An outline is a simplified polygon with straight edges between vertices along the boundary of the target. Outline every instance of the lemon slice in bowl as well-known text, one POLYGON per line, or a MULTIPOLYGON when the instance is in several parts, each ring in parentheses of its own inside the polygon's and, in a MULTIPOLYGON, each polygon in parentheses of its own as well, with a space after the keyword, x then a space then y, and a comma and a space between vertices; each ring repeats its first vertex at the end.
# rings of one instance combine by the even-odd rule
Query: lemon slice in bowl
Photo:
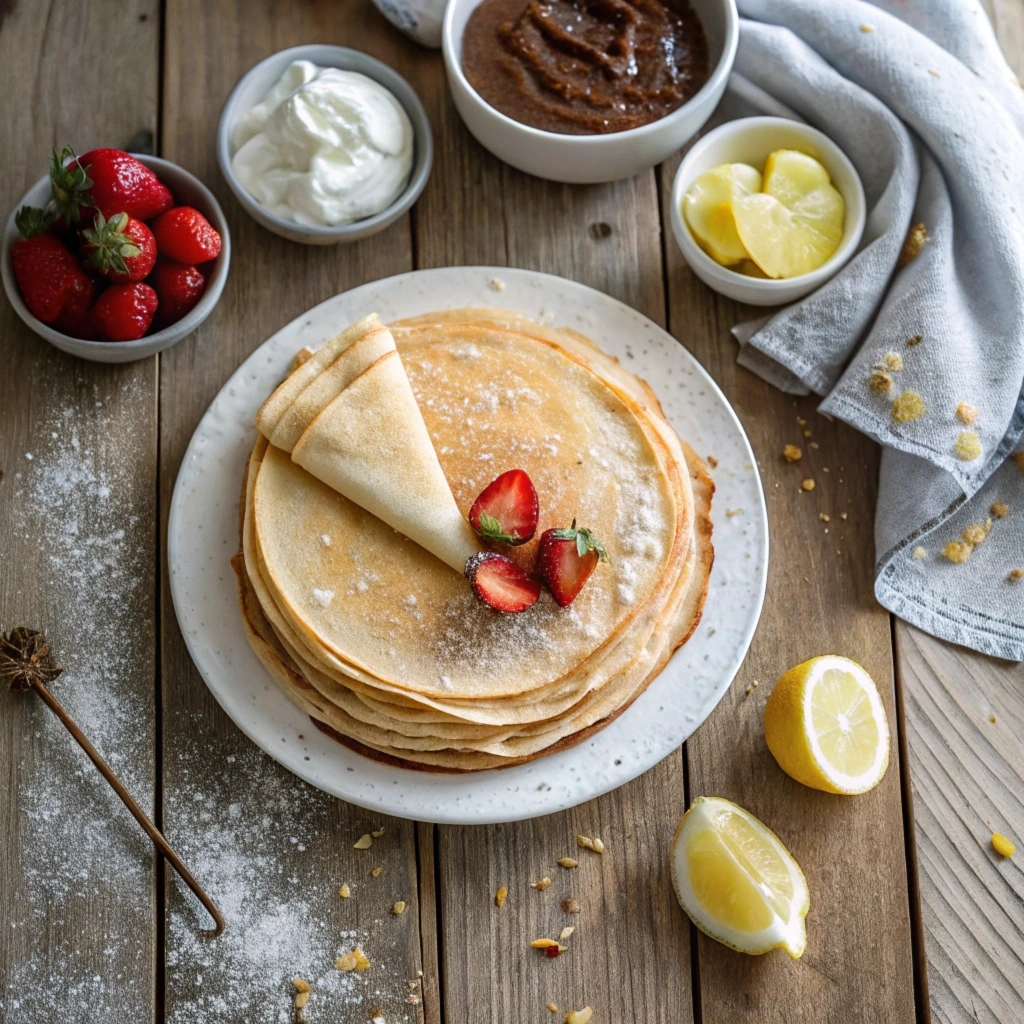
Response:
POLYGON ((761 174, 754 168, 744 164, 736 163, 722 165, 700 175, 692 184, 683 199, 682 208, 683 216, 697 244, 720 265, 731 266, 749 258, 737 232, 732 205, 736 197, 759 192, 762 184, 761 174))
POLYGON ((882 779, 888 765, 890 741, 888 723, 877 687, 863 667, 846 658, 832 655, 814 658, 791 669, 780 678, 765 705, 764 728, 767 745, 782 769, 793 778, 808 786, 831 793, 852 795, 870 790, 882 779))
POLYGON ((770 154, 766 161, 761 192, 733 196, 732 210, 738 237, 754 262, 771 278, 791 278, 817 269, 835 252, 843 236, 845 220, 845 203, 842 196, 832 184, 826 169, 814 158, 795 150, 780 150, 770 154))
POLYGON ((709 936, 738 951, 757 955, 779 947, 798 959, 806 945, 805 919, 809 905, 809 896, 803 872, 779 838, 758 819, 731 801, 715 797, 697 797, 679 824, 671 848, 673 881, 680 904, 697 927, 709 936))

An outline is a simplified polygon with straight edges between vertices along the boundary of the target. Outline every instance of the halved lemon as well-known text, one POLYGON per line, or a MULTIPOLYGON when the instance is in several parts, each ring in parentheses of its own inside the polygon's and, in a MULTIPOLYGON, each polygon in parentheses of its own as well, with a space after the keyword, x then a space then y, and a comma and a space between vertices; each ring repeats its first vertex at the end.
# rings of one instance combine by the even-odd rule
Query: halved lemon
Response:
POLYGON ((832 184, 827 171, 815 158, 794 150, 781 150, 771 153, 766 160, 761 192, 754 194, 737 194, 733 199, 732 210, 738 237, 754 262, 771 278, 791 278, 817 269, 836 251, 843 234, 845 219, 845 204, 842 196, 832 184))
POLYGON ((715 797, 697 797, 678 826, 671 848, 673 880, 679 902, 695 925, 709 936, 738 951, 757 955, 779 947, 797 959, 806 947, 805 919, 809 905, 809 894, 803 872, 779 838, 753 815, 731 801, 715 797))
POLYGON ((737 232, 732 206, 736 196, 759 192, 761 188, 761 174, 754 168, 744 164, 723 164, 701 175, 692 183, 683 200, 682 209, 684 218, 696 242, 719 264, 729 266, 747 259, 748 255, 737 232))
POLYGON ((863 667, 846 658, 832 655, 814 658, 791 669, 780 678, 767 701, 764 714, 764 728, 767 745, 782 769, 799 782, 825 792, 853 795, 872 789, 882 778, 888 765, 890 740, 888 723, 877 687, 863 667))

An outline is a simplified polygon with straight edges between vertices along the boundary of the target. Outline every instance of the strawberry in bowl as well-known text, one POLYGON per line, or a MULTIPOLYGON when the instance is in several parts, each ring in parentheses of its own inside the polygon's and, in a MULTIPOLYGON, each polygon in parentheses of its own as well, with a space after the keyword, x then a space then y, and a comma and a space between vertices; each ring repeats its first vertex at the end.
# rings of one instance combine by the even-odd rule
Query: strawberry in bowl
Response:
POLYGON ((77 157, 69 147, 54 155, 49 174, 36 183, 7 221, 0 267, 7 296, 23 321, 58 348, 100 362, 125 362, 159 352, 187 336, 209 315, 222 292, 230 261, 230 243, 225 218, 215 198, 198 179, 171 162, 112 149, 96 149, 77 157), (160 230, 174 255, 162 252, 154 226, 167 213, 175 214, 160 230))

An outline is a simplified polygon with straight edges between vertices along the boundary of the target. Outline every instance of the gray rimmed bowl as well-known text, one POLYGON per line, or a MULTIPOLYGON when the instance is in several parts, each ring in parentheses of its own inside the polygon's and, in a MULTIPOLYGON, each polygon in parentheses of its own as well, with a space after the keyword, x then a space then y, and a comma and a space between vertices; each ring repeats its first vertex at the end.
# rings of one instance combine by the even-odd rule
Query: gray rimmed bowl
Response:
POLYGON ((221 172, 238 201, 254 220, 279 236, 303 244, 326 245, 356 241, 383 230, 407 212, 422 192, 429 176, 433 159, 433 139, 429 119, 419 97, 409 83, 386 64, 360 51, 334 45, 310 44, 295 47, 275 53, 250 69, 234 87, 223 108, 217 130, 217 157, 221 172), (308 60, 322 67, 331 67, 364 74, 389 90, 404 108, 412 124, 414 136, 414 160, 409 182, 402 194, 389 206, 376 215, 342 226, 307 226, 273 215, 240 184, 230 165, 235 152, 230 139, 238 120, 263 98, 294 60, 308 60))
POLYGON ((34 316, 23 302, 14 274, 11 247, 20 236, 15 223, 16 212, 23 206, 45 207, 51 198, 50 175, 44 176, 24 195, 11 212, 4 229, 0 274, 9 301, 21 319, 37 334, 61 350, 91 361, 107 363, 125 363, 151 356, 175 344, 193 332, 210 314, 221 296, 229 269, 231 252, 229 229, 221 207, 209 189, 194 175, 172 162, 153 156, 135 153, 134 157, 151 169, 172 192, 176 205, 193 206, 202 213, 221 236, 222 248, 207 276, 206 290, 194 308, 174 324, 136 340, 118 342, 82 340, 63 334, 34 316))

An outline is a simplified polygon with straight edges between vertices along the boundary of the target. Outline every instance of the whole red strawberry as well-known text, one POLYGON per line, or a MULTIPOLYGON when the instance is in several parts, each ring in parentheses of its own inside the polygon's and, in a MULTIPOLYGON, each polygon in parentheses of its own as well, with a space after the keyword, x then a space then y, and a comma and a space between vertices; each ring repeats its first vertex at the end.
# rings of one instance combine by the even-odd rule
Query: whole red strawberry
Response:
POLYGON ((201 212, 191 207, 181 206, 168 210, 157 218, 152 227, 160 255, 183 264, 199 264, 214 259, 220 253, 222 242, 219 234, 201 212))
POLYGON ((61 312, 51 325, 61 332, 72 337, 87 340, 99 340, 99 330, 96 324, 94 312, 94 302, 102 286, 100 280, 89 275, 83 275, 83 279, 73 286, 61 312))
POLYGON ((206 280, 202 272, 194 266, 186 266, 170 260, 158 259, 150 281, 159 298, 159 310, 158 323, 161 328, 179 320, 195 306, 205 290, 206 280))
POLYGON ((539 597, 542 589, 541 584, 506 556, 496 552, 484 551, 470 556, 466 563, 464 573, 477 597, 494 610, 508 614, 521 613, 533 605, 539 597))
POLYGON ((109 219, 121 211, 140 220, 149 220, 173 206, 173 198, 169 190, 150 169, 126 152, 110 148, 94 149, 77 158, 71 148, 66 146, 59 155, 53 150, 51 178, 54 203, 70 225, 77 224, 82 207, 95 207, 109 219))
POLYGON ((577 528, 575 518, 570 529, 550 529, 542 534, 538 549, 537 573, 547 585, 556 602, 564 608, 572 603, 600 561, 609 561, 604 545, 587 529, 577 528))
POLYGON ((45 323, 53 323, 58 317, 73 293, 80 293, 89 286, 90 279, 75 256, 57 238, 45 233, 49 227, 49 219, 44 211, 26 207, 18 211, 15 221, 22 238, 14 242, 11 253, 14 272, 22 297, 31 313, 45 323))
POLYGON ((139 282, 112 284, 98 298, 93 308, 96 323, 102 338, 111 341, 126 341, 140 339, 149 328, 158 307, 158 295, 151 286, 139 282))
POLYGON ((523 544, 533 537, 538 523, 539 505, 537 494, 528 474, 523 469, 512 469, 501 474, 480 493, 470 510, 469 521, 476 533, 487 540, 513 545, 523 544))
POLYGON ((125 213, 116 214, 108 220, 101 211, 96 212, 93 225, 82 230, 83 246, 87 265, 114 282, 141 281, 149 275, 155 265, 157 257, 157 246, 152 232, 143 222, 125 213))

